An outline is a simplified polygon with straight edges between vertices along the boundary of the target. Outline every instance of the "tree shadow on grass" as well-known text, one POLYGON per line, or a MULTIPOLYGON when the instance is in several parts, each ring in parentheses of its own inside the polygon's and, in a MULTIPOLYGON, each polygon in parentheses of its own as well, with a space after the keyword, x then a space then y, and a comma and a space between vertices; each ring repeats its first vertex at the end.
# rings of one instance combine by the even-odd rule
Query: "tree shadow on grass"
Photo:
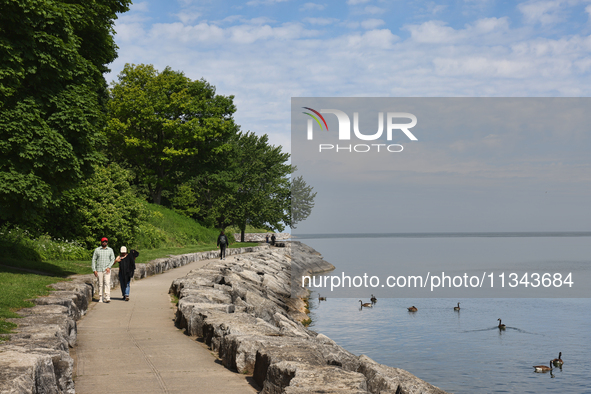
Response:
POLYGON ((62 266, 57 262, 49 262, 26 260, 22 260, 11 258, 0 258, 0 270, 4 268, 9 269, 15 273, 21 272, 32 273, 42 275, 61 277, 65 277, 79 273, 77 272, 62 266))

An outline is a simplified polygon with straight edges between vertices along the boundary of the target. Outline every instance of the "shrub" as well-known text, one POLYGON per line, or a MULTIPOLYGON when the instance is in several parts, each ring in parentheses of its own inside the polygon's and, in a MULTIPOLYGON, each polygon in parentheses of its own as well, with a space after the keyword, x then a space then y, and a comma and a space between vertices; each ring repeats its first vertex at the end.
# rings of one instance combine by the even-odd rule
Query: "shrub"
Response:
POLYGON ((74 241, 70 241, 63 239, 53 239, 48 235, 43 235, 35 238, 26 230, 21 229, 17 227, 13 228, 6 226, 0 232, 0 247, 2 248, 4 257, 22 260, 42 261, 53 260, 81 260, 90 259, 92 253, 84 248, 81 243, 74 241))
POLYGON ((101 237, 109 237, 109 245, 115 249, 122 245, 130 245, 136 243, 136 237, 142 223, 147 217, 147 204, 137 197, 129 182, 132 176, 129 171, 114 163, 106 167, 97 166, 92 177, 82 182, 80 186, 65 193, 49 216, 49 232, 61 238, 78 239, 88 248, 93 249, 97 247, 101 237))

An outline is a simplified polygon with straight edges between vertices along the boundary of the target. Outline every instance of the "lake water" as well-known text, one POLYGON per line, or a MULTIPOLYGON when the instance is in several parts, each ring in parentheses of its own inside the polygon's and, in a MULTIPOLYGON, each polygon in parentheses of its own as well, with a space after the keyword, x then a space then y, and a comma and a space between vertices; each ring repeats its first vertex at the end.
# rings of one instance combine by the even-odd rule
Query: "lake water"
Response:
MULTIPOLYGON (((448 392, 457 393, 591 393, 591 298, 397 298, 379 297, 375 307, 360 310, 358 298, 334 298, 325 292, 320 295, 328 297, 327 301, 318 302, 316 292, 311 297, 311 329, 328 336, 356 355, 364 354, 383 364, 404 369, 448 392), (550 373, 534 373, 533 365, 548 365, 550 360, 557 357, 561 351, 565 366, 550 373), (499 317, 508 328, 501 332, 497 327, 499 317), (419 312, 409 313, 406 308, 415 305, 419 312), (460 312, 452 310, 458 301, 462 304, 460 312)), ((463 249, 464 263, 478 257, 477 248, 488 247, 500 252, 482 257, 482 261, 496 261, 501 265, 523 261, 534 266, 567 261, 570 267, 581 267, 582 273, 588 270, 590 237, 533 237, 516 241, 515 237, 484 238, 479 240, 464 236, 447 240, 455 252, 445 253, 445 238, 411 239, 412 248, 432 257, 440 254, 442 261, 451 261, 458 248, 463 249), (432 253, 424 250, 439 250, 432 253)), ((358 265, 359 254, 341 254, 336 249, 343 246, 343 240, 300 239, 313 247, 338 268, 358 265)), ((362 248, 361 244, 350 239, 344 242, 362 248)), ((370 293, 362 299, 369 302, 370 293)), ((574 278, 582 276, 575 270, 574 278)), ((371 248, 364 253, 371 254, 371 248)))

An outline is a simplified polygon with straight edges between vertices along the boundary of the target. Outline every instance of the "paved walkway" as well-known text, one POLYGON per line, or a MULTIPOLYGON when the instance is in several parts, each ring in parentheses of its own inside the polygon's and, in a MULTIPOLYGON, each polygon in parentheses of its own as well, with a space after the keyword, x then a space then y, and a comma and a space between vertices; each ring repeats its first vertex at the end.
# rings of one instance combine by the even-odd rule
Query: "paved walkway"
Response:
POLYGON ((134 393, 243 393, 252 394, 256 392, 245 376, 230 371, 223 367, 205 346, 184 334, 174 326, 173 306, 168 293, 169 286, 174 279, 206 264, 209 260, 203 260, 131 283, 130 302, 122 301, 119 287, 111 291, 111 303, 94 303, 87 315, 78 322, 78 343, 72 353, 76 360, 75 375, 75 389, 77 394, 134 393))

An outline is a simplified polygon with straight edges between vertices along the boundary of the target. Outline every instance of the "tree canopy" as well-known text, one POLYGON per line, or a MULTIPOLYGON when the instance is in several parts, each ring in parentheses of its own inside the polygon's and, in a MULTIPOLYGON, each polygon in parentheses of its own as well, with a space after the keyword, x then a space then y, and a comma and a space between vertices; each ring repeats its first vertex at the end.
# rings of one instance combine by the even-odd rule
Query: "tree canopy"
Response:
POLYGON ((292 177, 291 186, 291 204, 290 208, 291 216, 290 228, 295 229, 299 223, 305 220, 311 213, 312 209, 314 206, 314 200, 317 193, 313 192, 313 187, 306 184, 302 176, 292 177))
POLYGON ((111 89, 108 107, 110 118, 106 133, 114 160, 127 163, 136 174, 138 183, 146 186, 154 203, 161 204, 163 190, 173 191, 177 184, 182 183, 198 173, 215 165, 216 158, 231 148, 227 141, 239 130, 232 117, 236 109, 233 103, 233 96, 223 96, 215 94, 215 88, 204 80, 193 81, 180 72, 166 68, 160 73, 151 65, 139 65, 127 64, 111 89))
POLYGON ((106 84, 102 74, 108 70, 106 65, 114 60, 117 54, 113 38, 113 23, 117 13, 128 10, 129 0, 79 0, 63 1, 41 0, 22 1, 0 0, 0 185, 0 220, 34 224, 52 200, 90 175, 94 165, 101 157, 97 149, 101 139, 101 131, 105 121, 103 104, 106 97, 106 84))
POLYGON ((252 132, 239 132, 229 140, 230 148, 213 170, 194 176, 187 184, 183 185, 183 204, 173 204, 177 210, 186 212, 189 206, 195 207, 192 216, 207 225, 222 228, 231 225, 238 226, 243 234, 247 225, 263 228, 282 230, 285 224, 290 224, 290 175, 293 167, 288 164, 289 154, 282 152, 282 147, 269 145, 267 135, 259 136, 252 132), (187 193, 190 189, 194 194, 190 199, 187 193))
POLYGON ((251 132, 238 134, 233 151, 232 159, 235 164, 234 182, 236 186, 234 193, 233 204, 230 208, 233 222, 240 228, 242 241, 244 241, 244 233, 247 224, 261 228, 275 229, 282 231, 285 223, 290 223, 289 203, 290 191, 290 181, 289 177, 292 171, 292 166, 287 163, 290 154, 282 152, 282 146, 273 146, 269 144, 267 135, 259 136, 251 132))

